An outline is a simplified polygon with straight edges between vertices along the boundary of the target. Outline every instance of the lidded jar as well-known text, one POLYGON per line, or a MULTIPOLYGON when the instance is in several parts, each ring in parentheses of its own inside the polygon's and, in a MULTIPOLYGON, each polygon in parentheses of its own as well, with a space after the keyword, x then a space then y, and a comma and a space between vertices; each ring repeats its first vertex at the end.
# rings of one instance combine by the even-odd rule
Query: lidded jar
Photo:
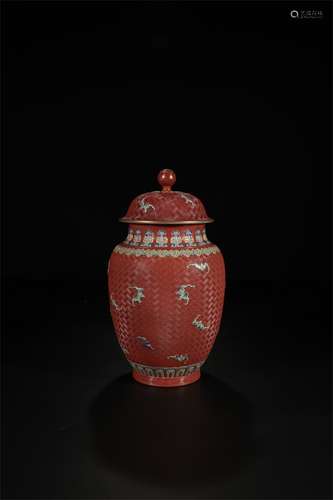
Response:
POLYGON ((201 367, 209 355, 220 327, 225 291, 225 272, 223 256, 218 247, 209 241, 206 234, 206 224, 214 221, 208 217, 201 201, 191 194, 171 190, 177 178, 172 170, 164 169, 157 176, 162 190, 141 194, 132 201, 125 216, 119 219, 129 225, 126 239, 114 248, 108 264, 108 280, 110 308, 115 330, 121 349, 132 367, 134 380, 148 385, 169 387, 186 385, 199 379, 201 367))

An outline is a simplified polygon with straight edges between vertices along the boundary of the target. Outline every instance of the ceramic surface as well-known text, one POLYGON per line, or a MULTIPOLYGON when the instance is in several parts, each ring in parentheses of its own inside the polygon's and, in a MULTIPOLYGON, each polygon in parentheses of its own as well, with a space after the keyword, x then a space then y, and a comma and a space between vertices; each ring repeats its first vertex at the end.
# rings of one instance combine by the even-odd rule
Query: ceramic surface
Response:
POLYGON ((154 197, 146 195, 135 198, 125 218, 132 219, 135 214, 131 207, 136 207, 142 217, 153 211, 161 218, 162 223, 157 219, 154 224, 148 222, 151 216, 141 223, 130 223, 126 240, 116 246, 111 255, 108 268, 108 277, 111 314, 120 347, 133 369, 133 376, 137 381, 150 385, 169 387, 183 385, 194 382, 200 377, 200 368, 209 355, 220 327, 225 291, 225 271, 223 257, 218 247, 209 241, 206 235, 205 224, 200 223, 200 218, 210 221, 201 202, 193 196, 171 191, 176 175, 171 171, 163 171, 158 176, 163 190, 158 195, 168 198, 173 195, 174 204, 153 205, 154 197), (180 213, 188 222, 180 225, 180 213), (176 210, 175 204, 181 208, 176 210))

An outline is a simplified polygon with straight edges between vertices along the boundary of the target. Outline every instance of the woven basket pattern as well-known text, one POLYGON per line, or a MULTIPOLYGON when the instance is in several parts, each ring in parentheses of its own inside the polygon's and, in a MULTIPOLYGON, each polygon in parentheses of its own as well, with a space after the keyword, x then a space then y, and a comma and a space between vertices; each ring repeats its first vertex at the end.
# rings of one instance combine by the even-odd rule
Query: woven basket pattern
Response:
POLYGON ((196 197, 190 194, 177 191, 164 192, 158 191, 153 191, 137 196, 131 203, 125 217, 132 220, 157 221, 165 220, 172 221, 204 221, 208 219, 206 211, 201 201, 196 197))
POLYGON ((113 252, 110 258, 108 273, 111 314, 119 343, 125 355, 130 362, 153 367, 180 367, 204 362, 212 348, 220 326, 225 290, 225 272, 222 254, 218 251, 208 255, 199 255, 167 257, 140 255, 129 255, 113 252))

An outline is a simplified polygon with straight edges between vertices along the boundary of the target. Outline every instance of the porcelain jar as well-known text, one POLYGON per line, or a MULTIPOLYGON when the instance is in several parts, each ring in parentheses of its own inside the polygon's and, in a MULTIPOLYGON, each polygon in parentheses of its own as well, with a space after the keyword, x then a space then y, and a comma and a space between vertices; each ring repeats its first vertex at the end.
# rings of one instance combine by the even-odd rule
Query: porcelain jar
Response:
POLYGON ((190 193, 171 190, 177 178, 172 170, 164 169, 157 176, 162 190, 141 194, 133 200, 125 216, 119 220, 128 224, 127 238, 113 249, 108 266, 108 284, 111 313, 116 334, 121 348, 131 366, 134 379, 144 384, 165 387, 181 386, 195 382, 200 378, 200 371, 210 352, 220 328, 225 289, 225 270, 223 257, 219 248, 208 240, 206 233, 206 224, 214 221, 208 217, 201 201, 190 193))

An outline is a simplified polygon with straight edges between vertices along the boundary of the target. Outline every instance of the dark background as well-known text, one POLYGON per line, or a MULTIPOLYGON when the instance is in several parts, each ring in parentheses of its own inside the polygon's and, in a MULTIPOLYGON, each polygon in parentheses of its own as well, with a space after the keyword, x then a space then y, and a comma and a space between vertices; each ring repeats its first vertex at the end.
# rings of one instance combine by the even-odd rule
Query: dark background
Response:
POLYGON ((331 125, 331 3, 327 2, 10 2, 2 2, 3 120, 3 390, 3 498, 235 498, 250 499, 331 498, 330 360, 331 196, 330 149, 331 125), (132 382, 114 336, 107 303, 106 266, 112 247, 126 235, 126 227, 117 221, 137 193, 157 189, 156 176, 162 167, 176 170, 178 189, 198 195, 216 222, 207 228, 209 238, 223 249, 227 271, 227 292, 221 333, 205 368, 201 382, 185 388, 166 390, 148 388, 132 382), (290 9, 323 11, 320 19, 291 19, 290 9))

